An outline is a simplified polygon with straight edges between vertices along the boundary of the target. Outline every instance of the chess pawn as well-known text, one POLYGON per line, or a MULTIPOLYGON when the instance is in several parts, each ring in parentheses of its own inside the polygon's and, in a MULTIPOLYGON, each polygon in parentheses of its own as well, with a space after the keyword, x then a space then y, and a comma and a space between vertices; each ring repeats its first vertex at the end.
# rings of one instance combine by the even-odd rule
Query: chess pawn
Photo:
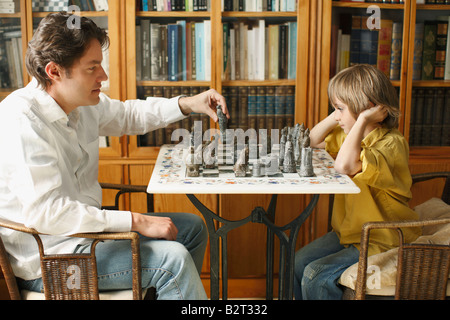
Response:
POLYGON ((190 151, 186 158, 185 162, 187 170, 186 171, 186 176, 189 177, 198 177, 199 175, 200 164, 196 161, 196 157, 193 146, 190 146, 190 151))
POLYGON ((234 172, 236 177, 245 177, 246 175, 247 170, 248 166, 248 152, 249 154, 248 146, 245 146, 245 148, 241 150, 237 160, 233 167, 234 172))
POLYGON ((299 171, 299 175, 302 177, 311 177, 315 176, 313 167, 312 162, 312 148, 308 147, 304 148, 302 148, 302 157, 299 171))
POLYGON ((252 176, 255 177, 259 177, 263 176, 262 169, 262 165, 259 160, 255 162, 254 163, 252 169, 252 176))

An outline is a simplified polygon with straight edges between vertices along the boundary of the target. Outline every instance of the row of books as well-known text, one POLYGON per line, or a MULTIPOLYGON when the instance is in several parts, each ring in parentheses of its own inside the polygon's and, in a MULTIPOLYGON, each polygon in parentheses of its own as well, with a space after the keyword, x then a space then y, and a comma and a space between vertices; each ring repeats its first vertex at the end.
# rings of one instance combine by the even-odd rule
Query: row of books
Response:
POLYGON ((6 22, 4 23, 1 19, 0 28, 0 88, 19 88, 24 86, 23 78, 22 48, 22 34, 20 25, 16 25, 6 22))
POLYGON ((231 129, 242 129, 245 131, 250 128, 256 130, 267 129, 269 134, 271 129, 278 129, 280 130, 286 126, 294 126, 295 102, 295 86, 231 86, 229 87, 223 87, 223 96, 225 97, 231 118, 227 126, 231 129))
POLYGON ((331 75, 335 74, 351 65, 360 63, 369 64, 375 66, 386 74, 386 76, 392 80, 399 80, 402 55, 402 40, 403 26, 402 22, 397 22, 386 19, 381 19, 379 26, 373 26, 370 17, 344 13, 340 15, 340 25, 332 25, 332 33, 331 56, 330 71, 331 75))
POLYGON ((223 11, 236 11, 259 12, 264 12, 268 11, 275 12, 292 12, 297 10, 297 0, 234 0, 222 0, 222 5, 223 11))
POLYGON ((206 11, 210 9, 210 0, 137 0, 136 3, 136 11, 159 11, 163 12, 174 11, 186 11, 190 12, 195 11, 206 11))
POLYGON ((108 0, 32 0, 32 10, 35 12, 49 12, 68 11, 68 7, 73 5, 78 7, 82 11, 108 11, 108 0))
POLYGON ((196 80, 207 81, 211 80, 211 20, 205 20, 200 22, 180 20, 175 23, 161 24, 150 21, 150 19, 141 19, 136 28, 136 49, 137 79, 146 81, 150 80, 155 81, 161 80, 176 81, 196 80))
MULTIPOLYGON (((242 86, 240 87, 224 87, 223 92, 230 115, 227 125, 229 129, 241 129, 245 131, 251 128, 256 130, 263 129, 267 129, 269 135, 271 129, 281 129, 286 126, 294 126, 295 98, 295 86, 265 86, 253 87, 242 86)), ((201 114, 194 114, 189 117, 181 121, 172 124, 166 128, 162 128, 138 137, 138 146, 143 147, 148 146, 159 146, 166 143, 176 143, 181 142, 172 140, 172 134, 175 129, 182 128, 191 131, 194 121, 201 121, 203 133, 210 128, 210 120, 208 116, 201 114)), ((185 95, 192 96, 209 89, 208 87, 170 86, 163 87, 159 86, 137 86, 138 99, 145 99, 148 97, 165 97, 169 98, 181 95, 185 95)))
MULTIPOLYGON (((404 0, 334 0, 332 1, 343 2, 358 2, 375 3, 388 3, 403 4, 404 2, 404 0)), ((426 1, 424 0, 417 0, 417 4, 418 3, 421 1, 426 1)), ((433 0, 436 1, 440 1, 438 0, 433 0)), ((432 0, 431 0, 429 1, 434 1, 432 0)))
POLYGON ((295 79, 296 75, 297 41, 297 22, 293 21, 282 24, 272 24, 266 25, 265 19, 260 19, 253 22, 235 22, 223 23, 223 49, 224 55, 223 80, 266 80, 289 79, 295 79))
MULTIPOLYGON (((239 11, 256 12, 271 11, 275 12, 277 11, 282 12, 291 11, 295 12, 297 9, 297 0, 221 0, 222 11, 239 11)), ((136 3, 136 7, 137 11, 159 11, 163 12, 174 11, 209 11, 211 8, 211 0, 138 0, 136 3)))
POLYGON ((450 28, 448 28, 450 20, 449 16, 446 17, 438 17, 438 20, 432 21, 428 21, 416 23, 415 28, 414 53, 413 68, 413 80, 450 80, 450 43, 449 39, 450 35, 450 28))
POLYGON ((409 141, 411 146, 450 146, 450 88, 416 88, 414 87, 412 91, 411 119, 410 122, 410 137, 409 141))
POLYGON ((0 13, 3 14, 10 14, 15 13, 20 11, 20 1, 18 0, 0 0, 0 13))

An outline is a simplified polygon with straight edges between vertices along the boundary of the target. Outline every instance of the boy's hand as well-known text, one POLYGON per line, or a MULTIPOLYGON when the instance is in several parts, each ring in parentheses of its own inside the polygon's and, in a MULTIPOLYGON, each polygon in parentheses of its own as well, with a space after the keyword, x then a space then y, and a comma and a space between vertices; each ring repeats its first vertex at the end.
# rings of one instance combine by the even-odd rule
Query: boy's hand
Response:
POLYGON ((377 106, 372 107, 361 112, 358 118, 360 117, 364 119, 367 125, 368 124, 380 123, 388 116, 388 112, 385 106, 379 105, 375 105, 377 106))

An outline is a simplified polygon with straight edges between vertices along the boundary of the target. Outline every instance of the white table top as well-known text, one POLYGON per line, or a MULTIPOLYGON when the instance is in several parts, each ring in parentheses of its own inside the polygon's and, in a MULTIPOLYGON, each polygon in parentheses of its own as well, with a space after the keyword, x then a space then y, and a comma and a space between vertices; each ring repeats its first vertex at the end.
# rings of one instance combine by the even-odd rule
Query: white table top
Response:
POLYGON ((219 177, 186 177, 186 165, 179 155, 175 145, 162 145, 148 187, 147 192, 155 194, 352 194, 361 192, 348 176, 337 173, 334 168, 334 160, 324 149, 313 149, 313 164, 315 177, 300 177, 298 173, 283 173, 283 177, 251 177, 235 177, 234 172, 219 175, 219 177))

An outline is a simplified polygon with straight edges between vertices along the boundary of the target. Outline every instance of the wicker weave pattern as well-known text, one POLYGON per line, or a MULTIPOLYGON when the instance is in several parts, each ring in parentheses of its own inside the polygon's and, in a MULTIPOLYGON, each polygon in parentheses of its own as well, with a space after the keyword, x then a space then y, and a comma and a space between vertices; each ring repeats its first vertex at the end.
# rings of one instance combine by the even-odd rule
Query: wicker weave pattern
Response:
POLYGON ((72 255, 68 256, 62 255, 46 256, 42 258, 41 263, 42 274, 44 285, 47 289, 45 293, 47 300, 98 300, 99 296, 97 289, 97 283, 96 260, 89 254, 84 254, 80 255, 72 255))
POLYGON ((414 244, 416 245, 404 245, 400 247, 399 254, 398 275, 399 277, 398 282, 404 285, 397 286, 396 299, 419 300, 428 300, 445 299, 450 263, 450 246, 430 245, 414 244))

